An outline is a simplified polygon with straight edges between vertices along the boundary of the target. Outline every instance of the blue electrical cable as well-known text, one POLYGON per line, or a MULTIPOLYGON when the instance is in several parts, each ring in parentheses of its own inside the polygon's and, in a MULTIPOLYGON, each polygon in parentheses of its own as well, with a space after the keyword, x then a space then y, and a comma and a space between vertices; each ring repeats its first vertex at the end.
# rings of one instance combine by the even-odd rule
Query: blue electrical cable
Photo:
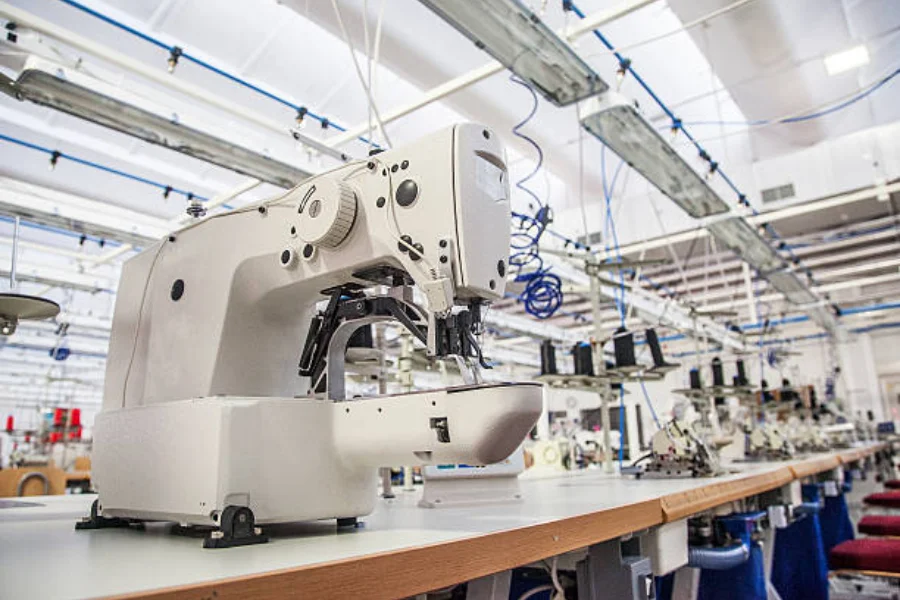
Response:
MULTIPOLYGON (((601 148, 601 168, 602 184, 605 200, 605 213, 604 236, 606 240, 606 250, 609 251, 609 242, 610 236, 614 244, 616 256, 616 260, 621 261, 621 254, 614 220, 611 209, 611 195, 623 165, 624 161, 620 162, 614 173, 611 184, 607 186, 607 180, 605 154, 606 147, 604 144, 601 148)), ((625 286, 623 270, 619 268, 619 276, 620 284, 617 293, 614 298, 620 317, 620 325, 624 328, 626 319, 625 286)))
MULTIPOLYGON (((124 23, 86 6, 75 0, 60 0, 61 2, 79 10, 168 52, 175 60, 184 59, 281 104, 294 110, 300 115, 311 118, 321 123, 323 127, 332 127, 338 131, 345 132, 346 128, 323 116, 310 111, 307 107, 293 103, 209 63, 185 51, 179 47, 167 44, 124 23)), ((357 136, 359 140, 376 148, 381 147, 363 136, 357 136)))
POLYGON ((540 253, 539 242, 552 218, 550 208, 543 203, 534 191, 524 185, 539 172, 543 163, 543 152, 539 144, 520 130, 534 117, 538 108, 538 98, 532 87, 516 76, 511 76, 511 81, 527 89, 532 97, 532 107, 527 116, 513 127, 513 134, 531 145, 537 153, 537 161, 533 170, 515 183, 516 188, 530 196, 535 204, 529 204, 529 209, 536 210, 534 217, 513 212, 513 230, 511 234, 511 247, 513 251, 509 258, 509 265, 516 269, 515 281, 525 283, 525 288, 517 298, 524 306, 526 313, 540 319, 545 319, 554 315, 563 303, 562 282, 559 276, 553 273, 546 267, 540 253))
MULTIPOLYGON (((562 283, 559 276, 551 272, 545 265, 539 251, 539 242, 546 230, 546 221, 518 213, 513 213, 514 227, 511 239, 512 252, 509 258, 510 266, 517 269, 515 281, 525 283, 525 288, 517 298, 524 306, 528 314, 540 319, 545 319, 554 315, 562 304, 563 296, 561 289, 562 283)), ((546 206, 538 210, 538 218, 546 214, 546 206)))
MULTIPOLYGON (((36 351, 46 355, 47 351, 47 347, 11 342, 3 345, 4 348, 16 349, 30 351, 36 351)), ((107 355, 103 353, 99 353, 82 351, 70 351, 70 356, 79 356, 84 357, 106 359, 107 355)))
MULTIPOLYGON (((624 161, 620 161, 608 186, 605 158, 605 144, 601 149, 601 164, 602 184, 605 200, 605 212, 604 235, 608 252, 609 248, 609 238, 611 237, 614 244, 617 260, 621 261, 621 254, 614 220, 611 209, 611 197, 624 161), (611 233, 610 237, 607 232, 611 233)), ((625 425, 624 386, 620 386, 619 402, 619 430, 620 436, 618 454, 619 471, 623 469, 624 455, 625 425)), ((619 277, 620 281, 619 292, 615 299, 620 317, 620 325, 624 329, 626 318, 625 287, 623 270, 619 268, 619 277)))
POLYGON ((659 430, 663 428, 660 422, 653 406, 652 402, 646 389, 644 381, 642 377, 639 381, 646 402, 651 413, 651 415, 659 430))
POLYGON ((45 153, 51 156, 51 160, 57 160, 61 158, 86 166, 161 189, 165 192, 180 194, 189 199, 195 199, 201 201, 209 201, 206 197, 198 195, 192 192, 164 184, 92 161, 80 158, 70 154, 9 136, 0 133, 0 140, 45 153))
MULTIPOLYGON (((61 235, 78 239, 84 238, 85 241, 92 241, 105 246, 116 247, 120 246, 121 243, 85 234, 79 233, 65 229, 53 227, 20 219, 20 225, 24 227, 61 235)), ((4 215, 0 215, 0 221, 10 223, 15 223, 15 217, 8 217, 4 215)))
POLYGON ((840 103, 826 109, 804 115, 779 119, 762 119, 747 121, 695 121, 684 123, 682 125, 699 126, 706 126, 710 125, 721 126, 744 126, 751 127, 778 124, 788 124, 808 121, 820 118, 840 111, 864 99, 878 90, 889 82, 900 73, 900 67, 884 77, 868 89, 840 103))
MULTIPOLYGON (((533 101, 531 110, 523 120, 513 126, 512 131, 515 136, 523 140, 534 148, 537 154, 537 160, 533 169, 529 174, 516 181, 515 186, 533 199, 538 208, 543 208, 543 204, 537 195, 529 188, 525 184, 535 176, 540 170, 544 160, 542 148, 535 140, 520 130, 535 116, 538 109, 539 103, 538 96, 532 87, 518 76, 514 75, 510 77, 510 81, 521 86, 530 92, 533 101)), ((533 206, 529 207, 534 210, 533 206)))

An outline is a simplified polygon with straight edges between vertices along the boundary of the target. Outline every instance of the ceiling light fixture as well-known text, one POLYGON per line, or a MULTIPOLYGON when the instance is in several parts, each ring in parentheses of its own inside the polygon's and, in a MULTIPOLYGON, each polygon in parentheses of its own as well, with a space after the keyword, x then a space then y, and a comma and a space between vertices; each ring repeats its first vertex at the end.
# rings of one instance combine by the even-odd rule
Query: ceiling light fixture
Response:
POLYGON ((819 299, 793 272, 785 270, 771 272, 765 276, 767 280, 773 288, 782 293, 789 302, 801 308, 810 308, 817 305, 821 305, 825 301, 819 299))
POLYGON ((228 128, 206 125, 189 115, 179 113, 161 106, 143 97, 77 70, 65 67, 36 56, 29 56, 15 81, 5 76, 0 89, 20 100, 26 100, 56 109, 86 120, 219 166, 285 188, 290 188, 310 176, 308 172, 269 157, 223 137, 228 128))
POLYGON ((108 240, 142 246, 169 234, 172 228, 166 220, 125 208, 28 183, 0 176, 0 212, 22 218, 30 222, 93 236, 108 240))
POLYGON ((727 212, 730 208, 638 111, 626 98, 618 94, 609 93, 588 102, 581 122, 583 127, 607 146, 692 217, 701 218, 727 212))
POLYGON ((558 106, 565 106, 606 91, 609 85, 534 13, 518 0, 485 0, 478 2, 451 0, 419 0, 426 6, 518 76, 532 84, 546 99, 558 106))
POLYGON ((769 243, 744 219, 740 217, 730 217, 707 225, 707 229, 715 238, 737 254, 746 262, 757 270, 763 277, 786 266, 785 261, 769 243))
POLYGON ((833 76, 859 67, 868 64, 870 59, 868 51, 865 45, 860 45, 838 52, 829 55, 824 58, 825 67, 828 75, 833 76))
POLYGON ((731 217, 706 225, 710 234, 727 246, 751 266, 792 304, 796 305, 800 308, 805 307, 812 320, 829 332, 836 333, 838 324, 832 313, 822 307, 818 296, 793 272, 787 269, 787 264, 781 255, 763 238, 759 232, 742 217, 731 217))

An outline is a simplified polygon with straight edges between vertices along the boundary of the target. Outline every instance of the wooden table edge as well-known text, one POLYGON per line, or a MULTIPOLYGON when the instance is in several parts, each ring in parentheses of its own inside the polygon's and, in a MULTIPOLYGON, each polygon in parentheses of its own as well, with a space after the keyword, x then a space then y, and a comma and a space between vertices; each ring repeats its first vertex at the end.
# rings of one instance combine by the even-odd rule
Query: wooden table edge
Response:
POLYGON ((786 466, 765 473, 751 474, 735 480, 718 482, 693 490, 668 495, 661 497, 661 506, 665 522, 670 522, 684 518, 729 502, 771 490, 787 484, 794 480, 793 472, 786 466))
MULTIPOLYGON (((229 598, 281 598, 294 595, 306 597, 353 597, 382 598, 407 597, 496 573, 696 514, 717 506, 777 488, 802 477, 839 466, 844 459, 842 454, 811 458, 800 465, 782 467, 764 473, 752 474, 730 481, 715 482, 698 489, 529 526, 483 534, 456 540, 247 575, 150 590, 111 597, 126 600, 145 598, 160 600, 188 598, 200 600, 223 600, 229 598)), ((854 449, 852 456, 857 452, 875 453, 873 448, 854 449)))
POLYGON ((145 591, 112 597, 121 599, 150 598, 157 600, 182 599, 225 600, 231 598, 340 597, 393 598, 411 596, 520 566, 662 524, 663 520, 658 498, 524 527, 478 535, 461 539, 279 570, 145 591))
POLYGON ((807 459, 798 464, 794 464, 789 467, 796 479, 800 479, 839 467, 842 463, 839 455, 831 455, 829 456, 815 457, 807 459))
POLYGON ((856 448, 840 451, 837 453, 842 464, 849 464, 865 458, 872 455, 881 450, 886 446, 886 442, 881 442, 862 448, 856 448))

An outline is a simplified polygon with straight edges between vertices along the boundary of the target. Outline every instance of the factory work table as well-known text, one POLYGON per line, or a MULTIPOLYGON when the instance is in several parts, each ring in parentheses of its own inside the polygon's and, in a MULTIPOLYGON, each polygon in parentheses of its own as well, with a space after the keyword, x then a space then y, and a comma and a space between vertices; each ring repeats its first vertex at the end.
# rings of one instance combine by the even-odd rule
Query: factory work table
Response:
POLYGON ((732 468, 739 472, 712 479, 640 479, 612 476, 593 470, 536 478, 521 478, 524 502, 472 508, 421 509, 416 505, 421 492, 396 491, 396 499, 379 501, 376 508, 356 529, 337 532, 333 521, 267 526, 271 541, 267 544, 219 550, 203 550, 200 538, 174 535, 167 524, 148 524, 146 530, 126 529, 74 531, 74 522, 88 513, 94 495, 33 497, 7 501, 0 511, 0 598, 76 598, 110 596, 213 599, 297 595, 310 598, 393 597, 410 596, 529 563, 674 520, 771 489, 874 453, 880 445, 870 445, 778 463, 742 463, 732 468))

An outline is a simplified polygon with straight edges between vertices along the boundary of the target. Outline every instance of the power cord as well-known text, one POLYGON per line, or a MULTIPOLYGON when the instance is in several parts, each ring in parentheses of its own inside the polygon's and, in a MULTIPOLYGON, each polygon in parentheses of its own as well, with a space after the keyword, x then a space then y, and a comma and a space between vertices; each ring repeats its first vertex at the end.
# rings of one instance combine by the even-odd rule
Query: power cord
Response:
POLYGON ((514 75, 510 80, 528 90, 532 97, 532 108, 524 119, 513 127, 513 134, 532 146, 537 154, 537 161, 533 170, 515 183, 515 187, 530 197, 529 210, 534 211, 533 216, 513 212, 513 228, 510 243, 512 250, 509 260, 510 266, 516 270, 514 281, 526 284, 525 288, 516 299, 524 305, 526 313, 540 319, 550 318, 558 311, 563 301, 562 282, 559 276, 551 272, 541 256, 539 247, 540 241, 553 219, 551 209, 541 201, 537 194, 525 184, 539 172, 543 163, 543 153, 540 144, 520 130, 535 116, 538 106, 538 96, 529 84, 514 75))

